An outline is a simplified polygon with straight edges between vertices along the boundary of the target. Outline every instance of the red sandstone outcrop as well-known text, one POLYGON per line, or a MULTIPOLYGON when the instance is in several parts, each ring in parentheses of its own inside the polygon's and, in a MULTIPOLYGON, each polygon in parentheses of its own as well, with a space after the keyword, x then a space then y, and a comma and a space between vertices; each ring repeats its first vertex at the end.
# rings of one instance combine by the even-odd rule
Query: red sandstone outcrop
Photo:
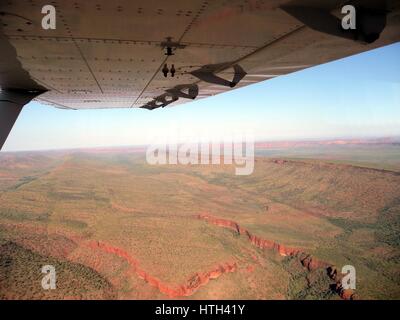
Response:
POLYGON ((348 300, 357 299, 357 296, 352 289, 343 289, 341 282, 341 276, 333 265, 327 262, 315 258, 300 249, 285 246, 276 242, 258 237, 254 235, 234 221, 215 217, 208 214, 199 214, 197 218, 212 224, 230 229, 236 232, 240 235, 245 235, 252 244, 261 249, 265 249, 272 250, 278 253, 282 256, 293 256, 298 258, 303 266, 309 271, 320 269, 325 269, 329 278, 336 282, 334 291, 343 299, 348 300))
MULTIPOLYGON (((199 272, 190 277, 184 284, 176 286, 164 283, 141 268, 138 260, 134 259, 128 252, 118 247, 110 245, 104 242, 94 241, 88 241, 83 237, 61 229, 53 230, 49 234, 49 229, 38 226, 30 226, 22 224, 0 223, 1 226, 8 229, 21 229, 24 233, 37 234, 45 234, 49 237, 62 236, 72 241, 69 246, 61 249, 57 246, 58 253, 48 252, 46 254, 68 258, 68 254, 76 245, 80 246, 83 245, 93 250, 100 250, 106 253, 113 254, 127 261, 136 275, 152 286, 157 288, 160 292, 171 298, 187 296, 191 295, 202 286, 206 285, 211 279, 216 279, 225 273, 235 272, 237 268, 236 262, 229 262, 223 263, 213 268, 207 272, 199 272)), ((251 243, 261 249, 273 250, 283 256, 293 256, 298 258, 303 266, 310 271, 320 268, 326 269, 328 275, 336 284, 334 289, 342 299, 349 300, 359 299, 352 289, 343 289, 341 282, 342 275, 337 272, 336 267, 326 262, 317 259, 299 249, 285 246, 270 240, 264 239, 254 235, 234 221, 225 219, 217 218, 207 214, 201 214, 196 217, 212 224, 230 229, 239 234, 246 236, 251 243)), ((40 252, 36 246, 31 248, 40 252)))
POLYGON ((130 266, 135 274, 150 285, 156 288, 162 293, 172 298, 187 296, 191 295, 202 286, 206 285, 211 280, 216 279, 226 273, 236 272, 237 267, 236 262, 233 261, 222 263, 205 272, 198 272, 190 277, 185 283, 175 286, 164 283, 159 279, 147 273, 140 265, 139 261, 130 255, 126 250, 100 241, 88 240, 82 237, 69 232, 68 234, 62 230, 53 230, 50 234, 48 229, 38 226, 31 226, 19 224, 0 224, 4 228, 21 230, 21 232, 32 234, 46 235, 46 239, 51 239, 56 237, 57 245, 60 241, 62 235, 70 246, 65 248, 64 241, 62 246, 51 246, 52 252, 45 252, 39 247, 37 243, 32 242, 32 246, 28 246, 29 242, 21 244, 41 253, 56 257, 61 257, 67 259, 70 252, 77 246, 83 246, 93 250, 100 250, 106 253, 115 255, 125 260, 130 266))
POLYGON ((133 213, 137 212, 137 210, 133 208, 123 206, 123 205, 118 204, 114 202, 112 202, 111 205, 113 209, 128 213, 133 213))
POLYGON ((282 165, 286 163, 287 163, 287 161, 282 159, 277 159, 272 161, 276 164, 282 165))
MULTIPOLYGON (((264 249, 268 249, 273 250, 277 252, 282 256, 293 256, 297 255, 303 252, 299 249, 293 248, 282 245, 273 241, 261 238, 252 234, 247 230, 239 225, 235 221, 224 219, 214 217, 207 214, 201 214, 197 216, 197 218, 205 220, 209 223, 219 226, 228 228, 236 232, 240 235, 245 235, 251 243, 259 248, 264 249)), ((316 261, 311 259, 311 261, 305 259, 305 263, 307 268, 314 268, 319 265, 316 261)))
POLYGON ((116 255, 128 262, 138 276, 150 285, 157 288, 162 293, 171 298, 173 298, 192 295, 198 288, 207 284, 211 279, 216 279, 225 273, 230 273, 236 271, 236 262, 228 262, 219 265, 207 272, 199 272, 190 277, 184 284, 177 286, 173 286, 164 283, 157 278, 149 274, 139 266, 139 262, 131 256, 129 253, 122 249, 99 241, 93 241, 86 244, 92 249, 98 249, 108 253, 116 255))

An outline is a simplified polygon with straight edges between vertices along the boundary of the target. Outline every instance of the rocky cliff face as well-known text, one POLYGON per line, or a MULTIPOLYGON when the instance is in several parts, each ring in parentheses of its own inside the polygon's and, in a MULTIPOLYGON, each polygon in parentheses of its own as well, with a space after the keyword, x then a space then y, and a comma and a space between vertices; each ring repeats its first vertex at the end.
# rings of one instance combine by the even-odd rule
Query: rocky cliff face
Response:
POLYGON ((299 259, 302 265, 310 271, 322 268, 325 269, 328 277, 335 282, 332 288, 342 299, 349 300, 357 299, 357 297, 353 290, 349 289, 344 289, 341 282, 342 278, 342 275, 338 273, 335 266, 327 262, 318 259, 300 249, 286 246, 270 240, 261 238, 251 233, 246 229, 240 226, 237 222, 230 220, 218 218, 207 214, 199 214, 197 218, 206 221, 211 224, 230 229, 237 233, 246 237, 252 244, 261 249, 273 250, 283 256, 293 256, 299 259))
MULTIPOLYGON (((6 225, 2 224, 3 227, 20 231, 20 233, 28 234, 32 236, 46 232, 46 239, 54 239, 58 246, 52 246, 50 251, 39 245, 40 242, 28 241, 30 237, 25 237, 21 240, 16 240, 17 243, 34 251, 51 256, 71 260, 70 254, 76 247, 83 247, 93 250, 98 250, 105 253, 114 255, 122 259, 128 263, 133 273, 144 281, 170 298, 174 298, 190 296, 196 292, 199 288, 206 285, 211 280, 216 279, 227 273, 235 272, 238 268, 237 261, 228 261, 217 265, 211 268, 208 271, 198 272, 190 276, 184 283, 177 285, 166 283, 149 273, 141 267, 140 262, 130 254, 127 250, 102 241, 88 240, 69 231, 65 232, 61 229, 49 233, 47 229, 39 229, 35 227, 20 226, 12 224, 6 225)), ((344 290, 341 283, 342 276, 335 266, 331 264, 320 260, 308 254, 301 249, 286 246, 270 240, 262 238, 253 234, 246 229, 242 227, 235 221, 214 217, 208 214, 201 214, 195 217, 211 224, 229 229, 248 239, 251 244, 261 249, 270 250, 276 252, 282 256, 289 256, 294 257, 300 261, 301 265, 310 271, 322 268, 326 271, 326 275, 333 281, 332 289, 342 298, 348 300, 356 299, 357 297, 353 290, 344 290)), ((96 270, 95 264, 92 266, 96 270)))
POLYGON ((205 285, 212 279, 216 279, 226 273, 235 272, 237 267, 236 262, 227 262, 218 265, 206 272, 199 272, 190 277, 186 282, 180 285, 176 286, 164 283, 159 279, 149 274, 143 269, 140 267, 139 262, 135 259, 126 251, 120 248, 98 241, 93 241, 86 244, 92 249, 97 250, 101 250, 107 253, 114 254, 128 262, 138 276, 150 285, 158 289, 162 293, 171 298, 174 298, 192 295, 196 290, 205 285))

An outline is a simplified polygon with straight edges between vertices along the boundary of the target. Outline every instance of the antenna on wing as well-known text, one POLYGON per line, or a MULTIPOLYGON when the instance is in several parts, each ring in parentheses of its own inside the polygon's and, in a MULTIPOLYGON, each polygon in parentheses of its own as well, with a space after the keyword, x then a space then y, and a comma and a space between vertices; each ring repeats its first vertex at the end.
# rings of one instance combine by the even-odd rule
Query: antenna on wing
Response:
POLYGON ((174 51, 176 51, 176 49, 182 49, 186 47, 186 46, 181 44, 178 42, 176 42, 172 41, 173 38, 169 36, 170 37, 166 37, 166 41, 161 42, 161 47, 166 50, 165 54, 166 56, 170 56, 174 55, 174 51))

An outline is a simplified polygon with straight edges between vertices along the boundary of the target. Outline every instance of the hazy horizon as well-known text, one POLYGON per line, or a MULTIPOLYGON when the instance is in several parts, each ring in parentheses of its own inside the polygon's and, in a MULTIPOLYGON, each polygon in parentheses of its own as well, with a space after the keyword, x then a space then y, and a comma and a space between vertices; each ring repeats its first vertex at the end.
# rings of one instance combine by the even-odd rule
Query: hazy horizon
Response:
MULTIPOLYGON (((280 144, 293 144, 287 147, 296 147, 296 144, 308 143, 311 145, 335 145, 339 146, 360 145, 372 145, 376 144, 383 145, 387 145, 400 143, 400 136, 378 136, 374 137, 335 137, 323 139, 310 138, 287 140, 256 140, 254 141, 256 149, 261 144, 273 144, 278 146, 280 144)), ((73 147, 45 149, 35 149, 13 150, 1 150, 0 154, 10 153, 41 152, 49 152, 81 150, 111 149, 128 148, 142 148, 150 146, 152 144, 133 144, 129 145, 98 146, 80 147, 73 147)), ((176 143, 179 145, 184 144, 191 144, 202 143, 199 141, 185 141, 176 143)), ((219 142, 217 141, 210 141, 210 143, 215 142, 219 142)))

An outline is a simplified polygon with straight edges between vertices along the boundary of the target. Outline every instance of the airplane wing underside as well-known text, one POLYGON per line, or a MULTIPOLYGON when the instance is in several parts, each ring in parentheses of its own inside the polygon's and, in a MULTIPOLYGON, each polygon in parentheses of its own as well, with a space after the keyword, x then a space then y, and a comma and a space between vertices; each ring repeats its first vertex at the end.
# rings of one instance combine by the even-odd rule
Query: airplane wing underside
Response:
POLYGON ((15 58, 0 57, 0 85, 2 89, 38 90, 37 100, 63 109, 128 108, 140 107, 152 110, 214 95, 236 88, 276 77, 392 43, 400 40, 400 28, 399 1, 378 1, 300 0, 296 1, 278 0, 263 1, 221 0, 142 0, 52 1, 33 0, 29 1, 2 1, 0 5, 1 35, 0 46, 11 45, 15 50, 15 58), (352 3, 357 9, 358 29, 345 32, 339 28, 341 14, 340 8, 347 3, 352 3), (52 4, 56 10, 56 29, 42 29, 42 6, 52 4), (11 67, 11 59, 18 59, 19 67, 11 67), (371 25, 371 21, 378 21, 372 31, 365 26, 371 25))

